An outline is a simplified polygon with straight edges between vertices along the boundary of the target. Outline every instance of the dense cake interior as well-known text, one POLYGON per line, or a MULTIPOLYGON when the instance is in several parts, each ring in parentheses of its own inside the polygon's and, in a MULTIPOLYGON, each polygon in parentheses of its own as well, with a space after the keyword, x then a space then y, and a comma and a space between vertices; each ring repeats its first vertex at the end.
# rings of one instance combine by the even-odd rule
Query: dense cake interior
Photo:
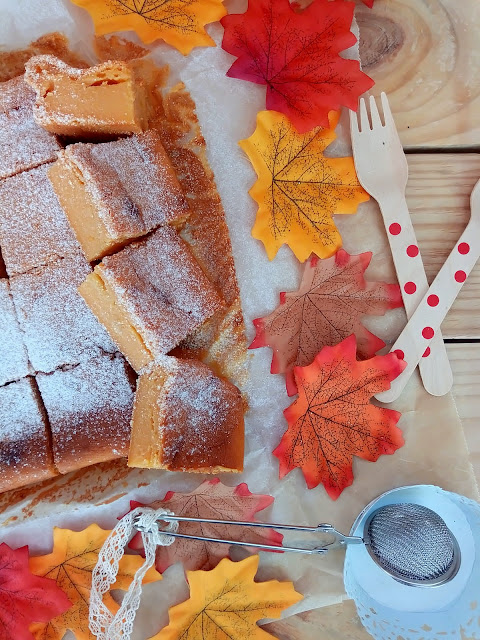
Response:
MULTIPOLYGON (((181 358, 205 358, 216 372, 200 363, 188 365, 198 384, 207 371, 213 396, 216 383, 225 395, 231 394, 232 419, 205 409, 214 418, 199 437, 201 421, 165 414, 170 427, 164 430, 164 468, 211 472, 243 468, 243 404, 239 390, 223 376, 239 375, 245 352, 243 324, 229 237, 221 203, 205 158, 197 153, 202 145, 192 101, 180 86, 163 98, 158 90, 166 75, 147 59, 128 64, 129 73, 118 84, 135 83, 135 96, 149 94, 147 131, 102 143, 93 131, 81 130, 82 143, 54 136, 73 113, 40 104, 22 78, 0 83, 0 104, 11 134, 3 148, 5 169, 0 180, 0 249, 5 257, 5 268, 0 271, 0 298, 7 320, 8 349, 0 350, 0 389, 31 386, 44 424, 44 469, 0 490, 127 455, 136 375, 125 361, 124 354, 137 371, 174 349, 181 358), (166 461, 177 437, 186 444, 196 432, 200 456, 166 461), (14 122, 14 111, 23 113, 21 120, 14 122), (26 132, 22 140, 13 134, 19 130, 26 132), (47 112, 54 129, 44 121, 47 112)), ((68 72, 61 63, 38 59, 29 66, 38 82, 50 81, 60 90, 46 92, 62 96, 64 76, 89 88, 114 86, 106 76, 96 84, 97 69, 68 72)), ((4 413, 0 422, 0 441, 14 415, 4 413)), ((79 115, 89 100, 95 109, 96 100, 82 96, 79 115)), ((26 439, 25 460, 30 456, 26 439)), ((5 463, 8 472, 13 459, 5 463)))
POLYGON ((244 408, 240 391, 229 381, 215 375, 209 367, 195 360, 182 360, 168 356, 156 360, 140 377, 134 407, 129 462, 130 466, 167 469, 171 471, 192 471, 206 473, 243 470, 244 408))
POLYGON ((166 223, 179 225, 185 221, 189 214, 188 204, 179 184, 173 168, 157 133, 151 130, 141 134, 101 144, 79 143, 70 145, 60 153, 57 161, 50 169, 49 176, 58 198, 77 237, 89 261, 97 260, 120 249, 133 239, 140 237, 166 223))
POLYGON ((146 122, 144 90, 141 82, 136 82, 131 67, 123 61, 109 61, 91 68, 81 69, 71 67, 54 56, 48 55, 39 55, 31 58, 25 65, 25 81, 37 92, 33 111, 36 121, 48 131, 59 135, 91 138, 142 132, 146 122))

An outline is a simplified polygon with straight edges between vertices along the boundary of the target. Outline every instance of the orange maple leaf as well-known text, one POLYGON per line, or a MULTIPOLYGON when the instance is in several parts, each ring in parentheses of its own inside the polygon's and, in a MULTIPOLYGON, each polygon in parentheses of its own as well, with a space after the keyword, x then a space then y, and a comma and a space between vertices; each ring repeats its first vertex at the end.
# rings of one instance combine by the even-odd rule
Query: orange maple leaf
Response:
POLYGON ((234 562, 225 558, 212 571, 187 571, 187 577, 190 587, 190 599, 169 609, 169 624, 150 640, 197 640, 201 638, 214 640, 271 640, 272 636, 257 625, 257 621, 264 618, 278 618, 283 610, 299 601, 303 596, 296 592, 291 582, 281 582, 274 580, 260 583, 254 582, 259 560, 259 556, 251 556, 240 562, 234 562))
POLYGON ((297 393, 293 375, 293 366, 308 366, 324 346, 332 346, 354 333, 357 339, 357 348, 360 359, 368 359, 385 346, 384 342, 365 328, 361 322, 364 315, 383 315, 387 310, 402 306, 402 297, 399 285, 380 282, 367 282, 364 275, 373 254, 350 255, 341 248, 332 258, 320 260, 314 255, 306 264, 299 290, 280 294, 280 305, 268 316, 254 320, 257 335, 249 348, 268 346, 273 349, 271 373, 286 373, 287 391, 289 396, 297 393))
POLYGON ((299 133, 284 115, 271 111, 262 111, 257 116, 257 129, 251 137, 239 143, 250 159, 259 178, 249 193, 259 206, 252 235, 263 242, 269 259, 273 259, 282 244, 288 244, 299 260, 303 262, 313 253, 322 258, 331 257, 341 246, 342 240, 332 218, 333 214, 354 214, 359 204, 370 198, 358 182, 352 157, 338 158, 324 157, 324 150, 337 138, 334 130, 339 118, 339 112, 329 112, 330 129, 318 127, 304 134, 299 133))
POLYGON ((196 46, 215 46, 214 40, 205 32, 205 25, 220 20, 227 12, 221 0, 70 0, 75 4, 87 10, 90 14, 94 22, 96 35, 103 35, 119 31, 135 30, 144 43, 150 43, 160 38, 186 55, 196 46))
MULTIPOLYGON (((76 640, 95 640, 88 628, 89 606, 92 572, 98 560, 98 554, 110 531, 101 529, 98 525, 94 524, 79 532, 54 528, 54 544, 52 554, 30 558, 30 569, 34 574, 53 579, 66 594, 73 606, 69 610, 45 624, 34 624, 29 628, 37 640, 60 640, 68 629, 75 634, 76 640)), ((117 581, 112 589, 127 590, 136 571, 143 563, 143 559, 137 555, 124 555, 120 563, 117 581)), ((146 573, 144 583, 150 583, 161 579, 161 575, 153 568, 146 573)), ((119 606, 108 592, 104 597, 105 603, 114 614, 119 606)))
POLYGON ((302 469, 308 488, 313 488, 322 482, 330 498, 335 499, 353 482, 353 455, 369 461, 376 461, 381 454, 392 454, 404 444, 401 430, 396 426, 401 414, 393 410, 377 407, 370 403, 371 396, 390 388, 390 382, 402 372, 407 364, 394 353, 375 357, 365 361, 356 361, 356 340, 353 334, 335 347, 324 347, 310 366, 294 368, 294 375, 300 397, 283 412, 289 425, 280 443, 273 453, 280 460, 280 478, 298 466, 302 469))

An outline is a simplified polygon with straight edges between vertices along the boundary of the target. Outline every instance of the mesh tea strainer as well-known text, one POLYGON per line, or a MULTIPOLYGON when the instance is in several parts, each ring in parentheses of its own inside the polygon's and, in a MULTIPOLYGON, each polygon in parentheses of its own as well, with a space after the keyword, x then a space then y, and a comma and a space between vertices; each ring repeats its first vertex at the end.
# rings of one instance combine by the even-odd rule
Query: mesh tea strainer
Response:
POLYGON ((93 572, 90 599, 89 628, 99 640, 129 640, 136 612, 140 603, 143 576, 155 561, 157 546, 173 545, 176 538, 181 538, 255 548, 259 550, 321 555, 333 549, 346 548, 344 579, 347 593, 354 601, 363 624, 377 640, 394 640, 400 636, 408 640, 421 634, 425 639, 436 638, 437 631, 443 634, 445 629, 455 637, 460 637, 457 632, 470 624, 480 628, 480 618, 472 613, 480 596, 477 576, 480 569, 480 555, 476 550, 480 545, 480 506, 470 500, 428 485, 418 485, 389 491, 371 502, 358 516, 349 535, 342 534, 329 524, 321 524, 317 527, 182 517, 167 510, 138 507, 124 516, 106 539, 93 572), (216 525, 283 530, 296 535, 303 533, 317 537, 331 534, 333 541, 316 546, 277 546, 236 540, 184 534, 179 531, 182 522, 195 522, 216 525), (135 576, 115 616, 103 603, 103 596, 116 581, 120 560, 134 531, 141 531, 146 560, 135 576), (471 522, 479 523, 473 528, 471 522))
MULTIPOLYGON (((276 546, 249 542, 189 535, 176 532, 168 531, 168 535, 173 537, 255 548, 260 550, 302 553, 315 555, 324 554, 333 549, 353 544, 364 544, 376 564, 396 580, 406 584, 424 587, 435 586, 446 582, 455 576, 460 565, 461 553, 456 539, 442 518, 428 507, 413 503, 399 503, 380 506, 368 518, 365 523, 362 536, 348 536, 341 533, 329 524, 321 524, 315 527, 184 517, 173 515, 163 515, 157 520, 160 534, 164 529, 165 523, 195 522, 199 523, 228 526, 242 526, 252 528, 268 528, 298 533, 331 534, 335 541, 311 548, 284 546, 280 548, 276 546)), ((141 531, 141 524, 137 526, 141 531)))

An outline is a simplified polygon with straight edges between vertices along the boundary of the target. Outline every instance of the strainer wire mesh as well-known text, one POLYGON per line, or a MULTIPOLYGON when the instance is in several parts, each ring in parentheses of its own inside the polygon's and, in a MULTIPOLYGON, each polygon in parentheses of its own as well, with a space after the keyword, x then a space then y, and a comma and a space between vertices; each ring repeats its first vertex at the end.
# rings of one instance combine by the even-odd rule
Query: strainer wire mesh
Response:
POLYGON ((436 513, 423 505, 406 503, 381 506, 367 521, 365 539, 371 556, 382 568, 393 576, 420 583, 439 579, 447 575, 455 564, 457 551, 455 539, 442 518, 436 513))

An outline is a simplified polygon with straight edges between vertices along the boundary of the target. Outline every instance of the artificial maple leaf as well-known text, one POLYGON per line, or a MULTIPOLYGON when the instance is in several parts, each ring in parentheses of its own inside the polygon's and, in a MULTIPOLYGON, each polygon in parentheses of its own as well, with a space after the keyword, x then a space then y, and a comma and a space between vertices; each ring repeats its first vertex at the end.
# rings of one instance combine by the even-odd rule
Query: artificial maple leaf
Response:
MULTIPOLYGON (((218 478, 204 481, 193 492, 183 493, 169 491, 162 500, 156 501, 148 506, 157 509, 161 507, 172 510, 177 516, 242 521, 255 521, 254 515, 273 503, 273 497, 266 495, 256 495, 251 493, 244 482, 236 487, 229 487, 222 484, 218 478)), ((186 569, 195 570, 201 569, 208 570, 216 566, 221 559, 228 555, 229 545, 215 543, 178 539, 175 544, 167 547, 158 547, 156 567, 161 572, 176 562, 182 562, 186 569)), ((181 522, 178 527, 180 532, 189 535, 228 539, 280 546, 284 536, 273 530, 247 527, 181 522)), ((138 533, 130 543, 131 548, 143 550, 142 538, 138 533)), ((139 503, 131 503, 132 509, 139 505, 139 503)))
POLYGON ((353 455, 369 461, 376 461, 381 454, 392 454, 404 444, 401 430, 396 426, 401 414, 393 410, 377 407, 370 403, 371 396, 390 387, 390 382, 402 372, 407 364, 394 353, 364 361, 356 361, 356 340, 353 334, 335 347, 324 347, 308 367, 294 367, 295 381, 299 391, 299 398, 283 412, 289 425, 280 443, 273 453, 280 460, 280 477, 284 476, 297 466, 302 469, 308 488, 313 488, 322 482, 330 498, 336 499, 346 487, 353 483, 353 455))
POLYGON ((317 128, 306 134, 299 134, 285 116, 276 112, 264 111, 257 114, 257 128, 251 137, 239 143, 250 159, 259 178, 249 193, 259 206, 256 221, 252 231, 253 237, 262 241, 266 249, 269 259, 273 259, 282 244, 288 244, 299 260, 303 262, 313 253, 323 258, 332 256, 341 247, 341 237, 332 218, 333 214, 355 214, 359 203, 369 200, 369 196, 358 182, 352 157, 338 158, 325 157, 323 152, 336 138, 334 129, 338 121, 339 114, 335 112, 330 113, 330 128, 317 128))
POLYGON ((52 580, 34 575, 29 568, 29 555, 27 546, 14 550, 3 542, 0 546, 0 636, 1 640, 34 640, 28 626, 33 622, 46 622, 65 611, 72 606, 66 595, 52 580))
POLYGON ((357 354, 362 359, 368 359, 385 346, 384 342, 366 329, 361 322, 364 315, 383 315, 387 310, 402 306, 402 296, 398 285, 379 282, 366 282, 364 275, 372 256, 371 252, 353 256, 341 249, 331 258, 322 261, 313 255, 306 264, 299 290, 280 294, 280 305, 268 316, 254 320, 256 336, 249 348, 269 346, 273 349, 271 373, 286 373, 287 392, 290 396, 297 392, 293 374, 293 367, 310 365, 314 358, 324 346, 333 346, 354 333, 357 339, 357 354))
POLYGON ((205 25, 220 20, 226 13, 222 0, 71 0, 75 4, 86 9, 90 14, 94 22, 96 35, 103 35, 118 31, 135 30, 144 43, 150 43, 160 38, 186 55, 196 46, 215 46, 214 42, 205 31, 205 25))
POLYGON ((328 126, 328 115, 331 110, 337 110, 343 105, 356 111, 360 95, 373 86, 374 81, 362 72, 358 61, 341 58, 339 53, 356 43, 356 36, 350 31, 355 3, 342 0, 317 0, 301 12, 295 11, 288 0, 249 0, 247 11, 243 14, 228 15, 221 20, 225 30, 222 45, 223 49, 238 58, 227 72, 228 76, 246 80, 267 86, 266 108, 284 113, 301 133, 319 125, 328 126))
MULTIPOLYGON (((31 630, 36 640, 61 640, 66 631, 70 630, 75 634, 76 640, 95 640, 88 628, 89 602, 92 577, 92 572, 97 562, 99 552, 110 532, 93 524, 83 530, 76 532, 65 529, 54 528, 54 542, 52 554, 30 558, 30 567, 33 573, 54 579, 59 587, 66 593, 73 605, 70 609, 58 617, 50 621, 47 625, 39 624, 31 625, 31 630)), ((127 590, 136 571, 144 562, 140 556, 124 555, 120 562, 117 580, 112 589, 127 590)), ((108 592, 104 597, 104 602, 114 614, 120 608, 108 592)), ((153 568, 146 573, 144 583, 150 583, 161 579, 161 575, 153 568)))
POLYGON ((281 582, 274 580, 260 583, 254 582, 259 560, 259 556, 251 556, 240 562, 234 562, 225 558, 212 571, 187 571, 187 577, 190 587, 190 599, 169 609, 169 624, 150 640, 246 640, 267 640, 273 637, 256 625, 257 621, 264 618, 278 618, 283 610, 299 601, 303 596, 296 592, 291 582, 281 582))

